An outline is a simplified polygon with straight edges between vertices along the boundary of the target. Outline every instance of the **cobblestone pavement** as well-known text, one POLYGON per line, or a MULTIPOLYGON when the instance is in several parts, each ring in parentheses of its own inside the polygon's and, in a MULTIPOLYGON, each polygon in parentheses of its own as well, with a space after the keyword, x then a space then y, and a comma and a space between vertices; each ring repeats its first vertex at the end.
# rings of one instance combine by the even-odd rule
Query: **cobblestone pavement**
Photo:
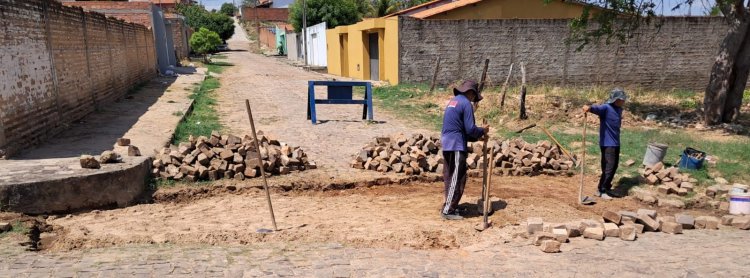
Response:
POLYGON ((399 250, 362 248, 354 249, 336 244, 302 245, 194 246, 154 245, 118 247, 55 253, 37 253, 24 251, 19 247, 0 244, 0 277, 113 277, 117 276, 154 277, 187 276, 216 277, 257 277, 261 276, 332 277, 528 277, 548 276, 563 277, 642 277, 658 275, 662 277, 748 277, 750 269, 747 259, 750 255, 749 232, 736 230, 702 231, 692 230, 683 235, 670 235, 662 233, 648 233, 633 243, 610 238, 602 242, 574 237, 571 243, 564 244, 561 254, 545 254, 533 246, 520 242, 483 244, 456 250, 399 250))
MULTIPOLYGON (((218 98, 218 111, 223 124, 232 132, 240 134, 250 134, 250 128, 243 100, 248 99, 252 107, 256 124, 256 129, 272 135, 281 141, 302 147, 321 169, 335 176, 359 175, 361 171, 356 171, 348 167, 353 154, 376 136, 382 136, 402 132, 408 134, 419 132, 428 133, 429 131, 408 126, 410 119, 399 119, 384 113, 376 106, 374 110, 374 119, 377 123, 369 123, 361 119, 362 113, 362 105, 317 105, 318 125, 313 125, 306 119, 307 107, 307 80, 329 80, 336 77, 303 70, 286 62, 284 57, 268 57, 250 52, 248 41, 243 30, 238 27, 235 31, 235 36, 228 41, 230 49, 237 50, 227 53, 228 61, 235 65, 220 76, 222 86, 217 90, 218 98)), ((317 98, 326 98, 322 88, 318 88, 317 98)))

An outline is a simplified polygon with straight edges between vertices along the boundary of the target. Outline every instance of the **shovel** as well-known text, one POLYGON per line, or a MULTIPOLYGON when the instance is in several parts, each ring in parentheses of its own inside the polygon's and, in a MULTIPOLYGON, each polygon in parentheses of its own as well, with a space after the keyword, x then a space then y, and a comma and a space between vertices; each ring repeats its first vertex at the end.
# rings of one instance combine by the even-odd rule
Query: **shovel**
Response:
POLYGON ((587 119, 587 111, 584 115, 583 125, 582 148, 583 148, 582 155, 580 162, 581 172, 581 182, 579 188, 578 194, 578 198, 579 204, 586 205, 590 205, 595 203, 594 199, 588 196, 583 196, 582 189, 583 189, 585 174, 584 176, 585 170, 586 144, 587 119))

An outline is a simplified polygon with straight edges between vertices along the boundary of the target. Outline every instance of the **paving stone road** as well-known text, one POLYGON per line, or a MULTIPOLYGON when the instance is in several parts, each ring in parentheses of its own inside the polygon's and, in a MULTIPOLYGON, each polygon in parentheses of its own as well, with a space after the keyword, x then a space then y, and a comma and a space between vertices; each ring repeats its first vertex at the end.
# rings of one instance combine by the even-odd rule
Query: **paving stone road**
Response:
POLYGON ((748 277, 750 272, 750 237, 747 231, 729 229, 716 231, 692 230, 683 235, 670 235, 662 233, 648 233, 634 242, 626 242, 615 238, 599 241, 577 238, 562 246, 563 253, 546 254, 524 242, 496 243, 472 246, 456 250, 398 250, 361 248, 355 249, 336 244, 300 245, 291 243, 287 245, 209 246, 146 245, 83 250, 58 253, 37 253, 24 251, 21 247, 0 244, 0 277, 197 277, 403 277, 607 277, 748 277))

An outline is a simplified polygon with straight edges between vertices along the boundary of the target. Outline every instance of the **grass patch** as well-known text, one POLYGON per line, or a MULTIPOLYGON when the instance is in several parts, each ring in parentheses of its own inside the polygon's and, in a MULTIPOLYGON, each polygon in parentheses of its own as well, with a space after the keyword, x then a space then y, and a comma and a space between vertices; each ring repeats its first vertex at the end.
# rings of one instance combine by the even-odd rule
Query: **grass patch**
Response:
MULTIPOLYGON (((193 89, 193 93, 189 97, 194 100, 192 110, 185 118, 185 120, 178 125, 175 131, 172 142, 175 145, 188 140, 190 135, 199 136, 209 136, 213 130, 222 130, 223 128, 219 121, 217 112, 215 108, 216 104, 216 96, 214 91, 221 86, 219 80, 211 76, 207 76, 201 83, 193 83, 198 86, 193 89)), ((219 73, 233 65, 225 62, 213 62, 205 65, 210 73, 219 73)), ((179 111, 172 114, 176 116, 182 116, 182 112, 179 111)))
POLYGON ((184 115, 182 111, 176 111, 172 113, 172 115, 177 116, 182 116, 184 115))
POLYGON ((228 57, 224 54, 214 54, 210 56, 212 60, 213 59, 227 59, 228 57))
POLYGON ((176 129, 172 142, 174 144, 178 144, 187 140, 190 135, 199 136, 209 136, 213 130, 221 130, 222 128, 215 108, 216 104, 216 98, 214 90, 220 87, 218 79, 208 76, 199 87, 198 86, 190 96, 194 100, 192 113, 187 116, 184 121, 180 123, 176 129))
POLYGON ((11 230, 7 232, 3 233, 0 233, 0 238, 12 234, 25 234, 29 232, 29 230, 24 224, 17 220, 15 222, 11 224, 11 230))
POLYGON ((213 61, 205 65, 209 72, 216 73, 221 73, 228 67, 233 66, 233 64, 227 62, 217 61, 213 61))
POLYGON ((381 104, 381 106, 401 117, 418 120, 426 124, 428 128, 439 129, 442 124, 442 109, 439 105, 426 101, 418 100, 428 94, 428 86, 420 85, 398 85, 396 86, 388 86, 373 88, 373 99, 381 104))

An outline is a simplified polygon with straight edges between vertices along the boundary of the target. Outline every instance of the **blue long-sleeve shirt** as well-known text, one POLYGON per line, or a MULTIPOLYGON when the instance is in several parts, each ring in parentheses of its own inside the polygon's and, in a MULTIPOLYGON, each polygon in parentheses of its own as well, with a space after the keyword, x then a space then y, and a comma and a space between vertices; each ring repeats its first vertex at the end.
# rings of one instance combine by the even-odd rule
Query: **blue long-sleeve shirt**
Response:
POLYGON ((620 135, 622 116, 622 109, 613 104, 603 104, 601 105, 592 105, 589 111, 594 114, 598 115, 600 120, 599 143, 601 147, 620 147, 620 135))
POLYGON ((443 151, 467 151, 467 142, 475 141, 485 133, 484 129, 476 126, 473 112, 473 108, 470 101, 463 95, 458 95, 450 100, 445 110, 441 135, 441 143, 443 151))

